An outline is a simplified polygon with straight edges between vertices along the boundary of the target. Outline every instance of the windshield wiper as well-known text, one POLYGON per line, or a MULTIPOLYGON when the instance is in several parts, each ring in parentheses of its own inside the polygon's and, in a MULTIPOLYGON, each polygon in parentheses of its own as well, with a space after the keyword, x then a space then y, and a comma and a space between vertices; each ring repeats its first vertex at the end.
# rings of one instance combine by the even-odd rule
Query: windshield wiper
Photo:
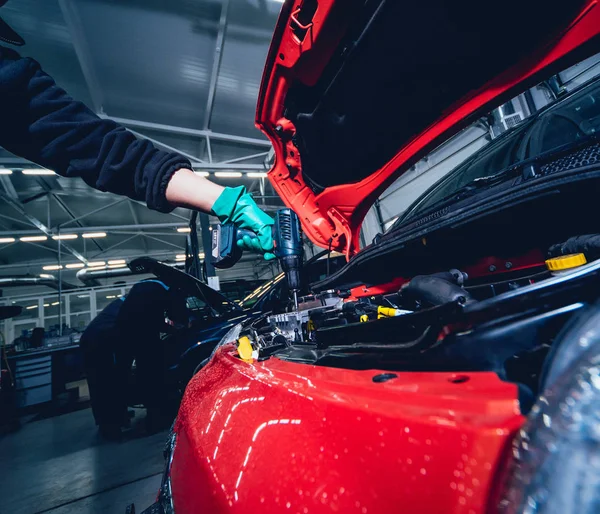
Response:
POLYGON ((563 154, 568 154, 579 148, 588 146, 590 143, 599 139, 599 134, 592 134, 585 138, 565 144, 531 158, 522 160, 495 174, 483 177, 476 178, 435 203, 418 217, 421 217, 432 211, 442 208, 448 204, 461 200, 473 194, 482 188, 494 186, 513 178, 521 177, 522 181, 526 181, 530 179, 538 177, 538 172, 541 165, 550 159, 554 159, 563 154))
POLYGON ((484 188, 493 186, 515 177, 521 175, 521 165, 516 165, 512 167, 496 174, 477 178, 460 187, 434 204, 428 209, 423 214, 442 208, 449 203, 452 203, 463 199, 484 188))

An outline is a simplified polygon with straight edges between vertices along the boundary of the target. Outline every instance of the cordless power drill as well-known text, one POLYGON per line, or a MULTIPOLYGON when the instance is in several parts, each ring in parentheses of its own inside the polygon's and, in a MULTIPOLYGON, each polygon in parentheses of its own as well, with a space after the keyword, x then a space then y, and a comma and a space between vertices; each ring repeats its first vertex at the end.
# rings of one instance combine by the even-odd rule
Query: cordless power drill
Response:
MULTIPOLYGON (((298 293, 301 287, 300 272, 303 262, 303 249, 300 224, 297 216, 290 208, 284 208, 277 211, 272 231, 274 246, 273 252, 281 263, 289 288, 293 295, 294 309, 298 311, 298 293)), ((248 230, 238 228, 232 223, 227 224, 218 225, 212 234, 212 256, 211 261, 214 267, 220 269, 230 268, 238 262, 242 256, 243 251, 236 243, 245 236, 256 237, 256 234, 248 230)))

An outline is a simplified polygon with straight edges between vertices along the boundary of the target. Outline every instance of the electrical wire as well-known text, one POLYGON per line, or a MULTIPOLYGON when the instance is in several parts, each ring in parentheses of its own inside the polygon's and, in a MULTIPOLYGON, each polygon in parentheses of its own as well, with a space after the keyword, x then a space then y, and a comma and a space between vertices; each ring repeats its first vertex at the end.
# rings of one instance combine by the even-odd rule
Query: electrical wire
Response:
POLYGON ((326 276, 329 277, 330 275, 330 260, 332 245, 333 237, 331 237, 329 241, 327 257, 327 263, 326 276))

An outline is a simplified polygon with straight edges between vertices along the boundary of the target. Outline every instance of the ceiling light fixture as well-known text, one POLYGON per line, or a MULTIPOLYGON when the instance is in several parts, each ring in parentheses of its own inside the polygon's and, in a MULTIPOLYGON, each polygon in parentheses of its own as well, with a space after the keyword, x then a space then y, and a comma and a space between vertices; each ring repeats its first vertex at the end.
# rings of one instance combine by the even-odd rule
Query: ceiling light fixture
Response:
POLYGON ((85 294, 81 295, 77 295, 78 298, 89 298, 90 295, 88 294, 85 294))
POLYGON ((46 271, 54 271, 62 269, 64 267, 61 265, 46 265, 48 266, 43 266, 42 269, 46 271))
POLYGON ((1 168, 0 171, 0 175, 9 175, 13 174, 13 171, 9 169, 1 168))
POLYGON ((218 178, 239 178, 243 177, 241 172, 227 171, 224 172, 216 172, 215 171, 214 176, 218 178))
POLYGON ((191 232, 191 228, 189 227, 179 227, 178 229, 177 227, 177 232, 182 233, 189 233, 191 232))
POLYGON ((52 236, 52 239, 55 240, 71 240, 79 238, 77 234, 62 234, 60 235, 56 235, 52 236))
POLYGON ((108 299, 112 299, 116 298, 116 295, 107 295, 106 298, 108 299))
POLYGON ((54 302, 50 305, 54 306, 59 305, 59 304, 58 300, 57 302, 54 302))
POLYGON ((56 175, 56 173, 52 170, 38 168, 40 169, 23 169, 22 172, 25 175, 32 175, 41 176, 52 175, 56 175))
POLYGON ((124 259, 120 259, 116 260, 110 260, 108 261, 108 265, 122 265, 126 264, 126 260, 124 259))
POLYGON ((265 178, 267 177, 267 173, 265 172, 248 172, 246 175, 247 177, 252 178, 265 178))
POLYGON ((53 275, 47 274, 40 274, 39 277, 42 278, 49 279, 53 279, 54 277, 53 275))
POLYGON ((104 261, 97 261, 93 262, 88 262, 87 265, 89 267, 101 267, 106 266, 106 262, 104 261))
POLYGON ((26 307, 27 310, 30 310, 38 308, 38 305, 34 305, 26 307))
POLYGON ((105 232, 89 232, 91 233, 86 233, 82 234, 82 237, 85 238, 102 238, 107 236, 107 233, 105 232))
POLYGON ((80 269, 84 267, 86 265, 83 263, 69 263, 71 264, 67 264, 66 267, 68 269, 80 269))
POLYGON ((4 238, 0 238, 0 243, 10 243, 15 242, 15 238, 10 237, 6 237, 4 238))
POLYGON ((201 171, 195 171, 195 174, 201 177, 208 177, 210 175, 209 172, 201 171))
POLYGON ((180 254, 176 255, 176 260, 180 261, 185 260, 186 260, 186 255, 184 254, 180 254))
POLYGON ((26 236, 20 238, 20 241, 25 242, 40 242, 48 240, 47 236, 26 236))
POLYGON ((206 253, 203 252, 199 253, 198 257, 201 259, 204 259, 205 258, 205 254, 206 253))

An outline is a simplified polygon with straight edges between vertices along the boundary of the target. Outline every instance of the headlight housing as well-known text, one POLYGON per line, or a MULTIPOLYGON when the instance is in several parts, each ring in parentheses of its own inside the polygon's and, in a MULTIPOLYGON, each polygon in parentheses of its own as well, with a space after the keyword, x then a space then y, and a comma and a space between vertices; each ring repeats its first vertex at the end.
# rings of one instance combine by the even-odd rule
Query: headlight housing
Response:
POLYGON ((540 398, 532 410, 529 421, 523 428, 513 446, 514 459, 507 489, 499 506, 500 514, 595 514, 600 512, 600 407, 600 345, 595 344, 563 373, 540 398))
POLYGON ((242 329, 243 323, 238 323, 231 328, 221 339, 214 349, 209 359, 212 359, 218 348, 222 346, 236 341, 239 337, 242 329))

